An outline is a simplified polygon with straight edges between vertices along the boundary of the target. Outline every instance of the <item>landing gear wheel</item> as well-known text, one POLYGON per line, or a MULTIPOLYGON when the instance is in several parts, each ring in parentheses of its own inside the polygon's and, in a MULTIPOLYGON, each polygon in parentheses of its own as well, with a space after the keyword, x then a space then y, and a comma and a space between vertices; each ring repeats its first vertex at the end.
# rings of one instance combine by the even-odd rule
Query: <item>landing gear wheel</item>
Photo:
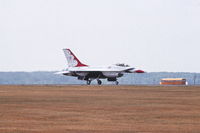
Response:
POLYGON ((87 80, 87 85, 90 85, 91 84, 91 80, 87 80))
POLYGON ((97 80, 99 86, 100 84, 101 86, 102 82, 101 80, 97 80))
POLYGON ((118 85, 120 83, 117 81, 115 81, 115 84, 118 85))

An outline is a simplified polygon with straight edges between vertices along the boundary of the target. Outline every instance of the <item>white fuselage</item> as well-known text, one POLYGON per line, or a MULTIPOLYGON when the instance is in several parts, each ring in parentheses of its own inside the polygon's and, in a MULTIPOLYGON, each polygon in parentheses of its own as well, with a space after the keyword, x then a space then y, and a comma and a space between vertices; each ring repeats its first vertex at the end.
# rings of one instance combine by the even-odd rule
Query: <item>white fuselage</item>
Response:
POLYGON ((65 72, 63 70, 63 74, 65 73, 65 75, 71 75, 72 73, 76 73, 78 77, 79 76, 87 76, 88 73, 93 72, 101 72, 103 75, 104 76, 108 78, 117 77, 119 77, 119 74, 122 74, 126 72, 132 73, 134 69, 133 67, 126 67, 111 65, 113 66, 103 67, 89 67, 91 66, 83 67, 68 67, 65 71, 65 72))
POLYGON ((72 52, 70 49, 63 49, 65 55, 67 60, 68 64, 69 67, 65 70, 57 73, 62 74, 68 76, 72 76, 76 77, 80 80, 86 80, 88 85, 89 83, 90 85, 91 80, 97 79, 99 86, 101 83, 100 79, 106 79, 109 81, 115 81, 117 85, 118 83, 117 78, 120 77, 122 77, 124 73, 143 73, 143 71, 141 70, 135 70, 135 68, 122 63, 123 64, 118 64, 105 67, 92 67, 82 63, 81 62, 72 52))

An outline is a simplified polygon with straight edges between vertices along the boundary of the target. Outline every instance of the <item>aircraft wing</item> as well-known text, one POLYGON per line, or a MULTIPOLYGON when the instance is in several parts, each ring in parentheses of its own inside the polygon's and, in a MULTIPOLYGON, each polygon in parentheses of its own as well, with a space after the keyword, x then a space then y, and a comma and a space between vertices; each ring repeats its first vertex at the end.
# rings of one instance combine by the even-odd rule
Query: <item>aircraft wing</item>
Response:
POLYGON ((59 74, 57 75, 62 74, 70 74, 70 71, 60 71, 53 74, 59 74))

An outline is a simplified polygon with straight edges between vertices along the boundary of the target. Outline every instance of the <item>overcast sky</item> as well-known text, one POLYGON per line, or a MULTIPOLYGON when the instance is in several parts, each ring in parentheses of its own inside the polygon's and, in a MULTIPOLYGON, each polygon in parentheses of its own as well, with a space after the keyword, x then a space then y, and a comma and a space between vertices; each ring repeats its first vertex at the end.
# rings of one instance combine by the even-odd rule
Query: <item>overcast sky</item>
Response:
POLYGON ((145 70, 149 72, 155 71, 190 72, 200 72, 200 7, 200 0, 0 0, 0 71, 26 71, 49 70, 60 70, 66 67, 67 63, 62 50, 64 48, 70 48, 78 57, 84 63, 93 66, 103 66, 123 62, 145 70))

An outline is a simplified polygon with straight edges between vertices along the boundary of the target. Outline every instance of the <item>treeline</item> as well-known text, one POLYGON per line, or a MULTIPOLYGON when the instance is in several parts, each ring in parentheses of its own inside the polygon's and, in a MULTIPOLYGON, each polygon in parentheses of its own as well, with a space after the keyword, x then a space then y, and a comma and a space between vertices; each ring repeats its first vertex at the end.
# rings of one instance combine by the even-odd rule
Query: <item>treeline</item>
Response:
MULTIPOLYGON (((85 84, 85 81, 81 81, 74 77, 71 77, 54 74, 56 72, 39 71, 41 72, 0 72, 0 84, 10 84, 19 85, 38 84, 64 84, 85 84)), ((200 85, 200 73, 181 73, 161 72, 150 72, 152 73, 136 74, 125 74, 124 77, 120 78, 118 80, 120 84, 134 85, 158 85, 160 81, 160 79, 165 78, 186 78, 188 82, 189 85, 195 85, 193 84, 200 85)), ((102 80, 103 82, 103 84, 115 84, 111 82, 109 82, 105 81, 107 80, 102 80)), ((96 81, 93 81, 92 84, 96 84, 96 81)))

